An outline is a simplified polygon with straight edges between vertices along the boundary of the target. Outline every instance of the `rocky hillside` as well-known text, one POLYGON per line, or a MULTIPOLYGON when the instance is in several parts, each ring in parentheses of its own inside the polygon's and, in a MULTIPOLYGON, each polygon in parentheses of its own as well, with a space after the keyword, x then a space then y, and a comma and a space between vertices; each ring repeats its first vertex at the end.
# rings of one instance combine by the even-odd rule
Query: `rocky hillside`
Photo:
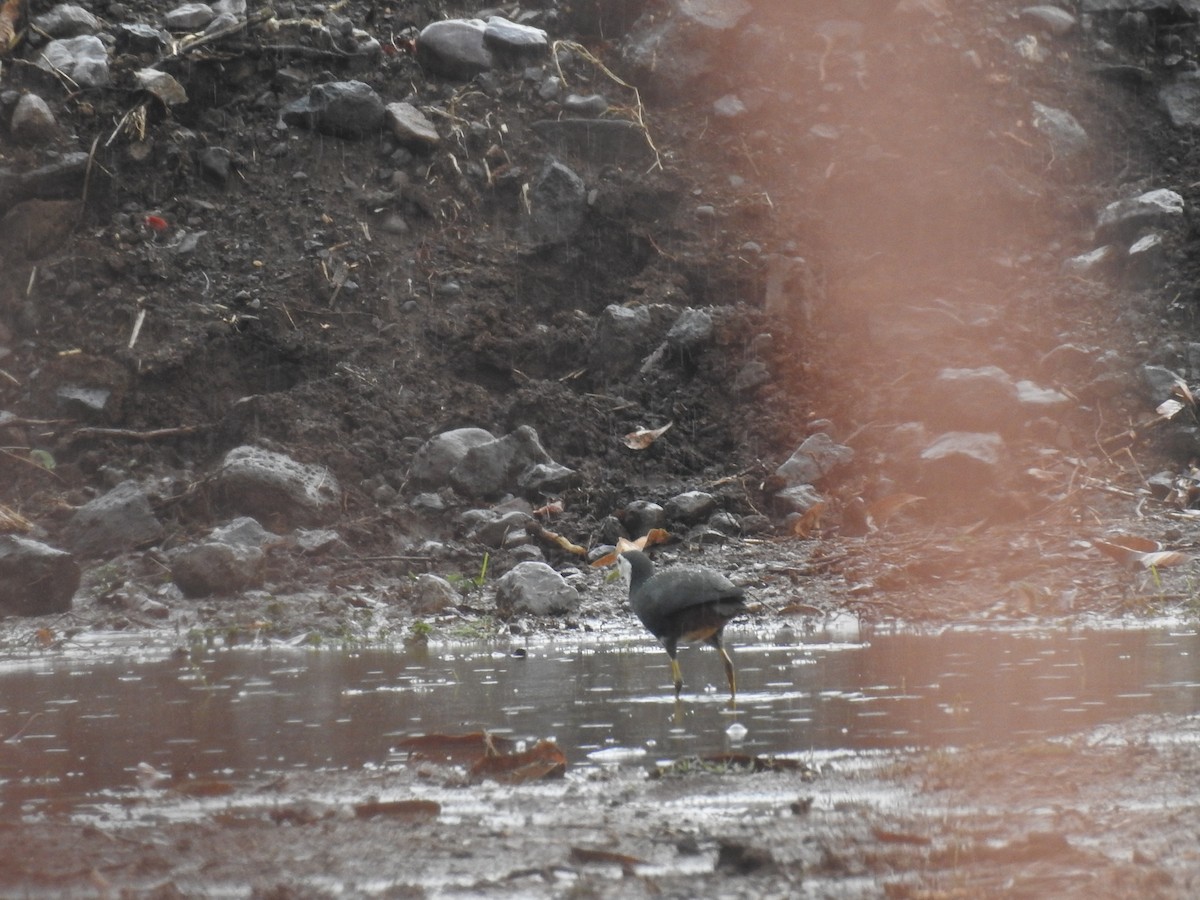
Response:
POLYGON ((254 630, 356 629, 381 610, 397 625, 444 610, 493 611, 494 596, 469 589, 526 561, 566 574, 546 609, 543 588, 513 586, 500 612, 612 613, 586 564, 621 538, 663 527, 682 553, 717 547, 771 598, 811 613, 849 607, 865 615, 1048 614, 1129 606, 1130 568, 1164 570, 1188 561, 1199 346, 1191 340, 1199 7, 1148 0, 1096 0, 1031 8, 989 0, 584 0, 496 5, 414 2, 255 6, 223 0, 213 5, 146 2, 4 7, 0 182, 0 517, 0 592, 9 613, 76 613, 104 626, 254 624, 254 630))

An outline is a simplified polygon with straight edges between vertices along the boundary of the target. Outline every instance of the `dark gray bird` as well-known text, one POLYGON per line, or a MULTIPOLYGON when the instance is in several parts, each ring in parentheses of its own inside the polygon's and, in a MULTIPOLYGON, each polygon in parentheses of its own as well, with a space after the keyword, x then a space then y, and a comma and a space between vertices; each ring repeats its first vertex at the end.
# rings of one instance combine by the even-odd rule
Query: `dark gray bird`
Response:
POLYGON ((713 569, 697 566, 677 566, 657 571, 647 555, 639 550, 628 550, 619 555, 618 566, 629 584, 631 607, 648 630, 661 641, 670 658, 676 698, 682 691, 682 675, 677 659, 677 645, 680 641, 705 642, 714 647, 722 656, 732 699, 736 698, 736 678, 732 660, 721 642, 723 629, 729 621, 746 610, 744 590, 713 569))

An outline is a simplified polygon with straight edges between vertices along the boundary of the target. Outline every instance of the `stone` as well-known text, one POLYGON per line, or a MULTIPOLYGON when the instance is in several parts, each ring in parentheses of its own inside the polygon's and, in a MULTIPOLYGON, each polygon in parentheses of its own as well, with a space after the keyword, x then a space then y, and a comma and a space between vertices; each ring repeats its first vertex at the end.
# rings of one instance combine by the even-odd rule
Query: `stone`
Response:
POLYGON ((516 533, 523 536, 527 534, 527 525, 534 520, 528 511, 512 510, 504 511, 488 509, 473 509, 463 513, 461 519, 467 527, 466 535, 467 539, 495 548, 506 546, 506 540, 510 534, 516 533))
POLYGON ((448 19, 429 24, 419 34, 416 43, 418 63, 436 75, 455 80, 467 80, 493 67, 493 55, 483 41, 487 25, 480 20, 448 19))
POLYGON ((1067 395, 1055 389, 1043 387, 1029 380, 1018 380, 1015 385, 1017 392, 1017 400, 1025 413, 1031 416, 1043 414, 1052 414, 1059 410, 1067 408, 1072 402, 1067 395))
POLYGON ((667 333, 666 342, 674 349, 684 352, 694 352, 712 343, 714 328, 712 315, 706 310, 689 307, 682 311, 667 333))
POLYGON ((713 112, 719 118, 732 119, 744 116, 748 111, 744 102, 736 94, 727 94, 713 102, 713 112))
POLYGON ((1192 128, 1200 126, 1200 71, 1186 71, 1177 74, 1159 89, 1159 101, 1174 126, 1178 128, 1192 128))
POLYGON ((171 31, 193 32, 201 30, 215 18, 216 14, 212 7, 204 3, 187 3, 166 12, 163 16, 163 23, 171 31))
POLYGON ((727 31, 735 28, 752 10, 750 3, 745 0, 674 0, 672 5, 677 14, 688 23, 717 31, 727 31))
POLYGON ((381 98, 369 85, 359 81, 327 82, 315 85, 310 90, 308 96, 288 104, 281 115, 286 124, 306 127, 326 134, 352 139, 361 139, 383 131, 386 117, 385 107, 381 98))
POLYGON ((564 118, 557 120, 542 120, 533 123, 532 128, 555 153, 577 157, 594 166, 648 162, 655 158, 644 129, 635 122, 623 119, 564 118))
POLYGON ((476 498, 495 496, 518 487, 520 477, 536 465, 554 463, 541 444, 536 431, 531 426, 521 426, 508 435, 470 448, 450 473, 449 482, 461 495, 476 498))
POLYGON ((211 182, 222 186, 227 183, 232 173, 232 155, 228 149, 219 147, 207 147, 200 150, 197 155, 197 162, 200 173, 211 182))
POLYGON ((537 246, 548 246, 568 242, 582 226, 587 212, 587 191, 583 180, 568 167, 554 160, 549 160, 532 184, 528 194, 528 216, 524 223, 526 236, 531 243, 537 246))
POLYGON ((1008 373, 996 366, 985 366, 973 369, 957 368, 942 369, 923 393, 927 419, 936 425, 952 427, 968 431, 995 426, 999 422, 1008 427, 1014 424, 1018 411, 1018 392, 1014 381, 1008 373))
POLYGON ((1073 31, 1077 24, 1076 18, 1069 12, 1056 6, 1046 5, 1024 7, 1020 12, 1021 18, 1044 29, 1049 34, 1056 37, 1064 36, 1073 31))
POLYGON ((420 616, 440 613, 458 606, 462 600, 462 596, 449 581, 437 575, 427 573, 417 576, 412 591, 411 599, 412 611, 420 616))
POLYGON ((665 510, 662 506, 651 501, 641 500, 636 500, 626 506, 623 517, 623 524, 630 537, 635 539, 643 536, 653 529, 666 528, 667 518, 665 510))
POLYGON ((824 502, 824 498, 812 484, 798 484, 776 492, 773 498, 773 503, 777 510, 785 516, 792 513, 803 514, 818 504, 824 502))
POLYGON ((460 428, 442 433, 428 440, 418 451, 411 466, 410 477, 418 487, 440 487, 449 483, 451 473, 471 449, 496 440, 492 433, 480 428, 460 428))
POLYGON ((1144 236, 1131 245, 1128 251, 1125 269, 1126 283, 1137 286, 1151 286, 1161 274, 1166 258, 1166 247, 1163 235, 1152 233, 1144 236))
POLYGON ((498 615, 507 618, 516 615, 548 616, 572 613, 578 608, 581 599, 577 590, 566 582, 561 575, 545 562, 527 561, 519 564, 500 578, 497 584, 496 605, 498 615))
POLYGON ((42 50, 36 61, 38 67, 52 72, 56 71, 65 75, 82 87, 103 87, 109 83, 110 77, 108 57, 106 47, 99 37, 91 34, 71 38, 57 39, 49 42, 42 50))
POLYGON ((1120 268, 1120 258, 1114 246, 1106 244, 1093 250, 1065 260, 1061 266, 1064 273, 1092 279, 1100 279, 1114 274, 1120 268))
POLYGON ((587 362, 589 370, 603 379, 610 379, 631 372, 642 358, 651 340, 649 332, 652 322, 650 311, 644 307, 627 307, 613 304, 606 307, 597 318, 593 337, 588 346, 587 362))
POLYGON ((956 431, 942 434, 921 453, 922 472, 920 482, 922 493, 935 494, 958 494, 971 495, 979 489, 993 483, 998 479, 1004 447, 1003 439, 997 433, 962 432, 956 431))
POLYGON ((151 506, 148 496, 136 481, 127 480, 76 510, 68 522, 63 534, 64 543, 79 557, 108 558, 129 550, 155 544, 163 538, 165 532, 151 506))
POLYGON ((532 56, 544 54, 548 50, 549 44, 547 33, 542 29, 513 22, 501 16, 492 16, 487 19, 483 37, 485 46, 498 53, 510 56, 532 56))
POLYGON ((209 540, 232 545, 261 548, 268 544, 280 541, 279 536, 267 530, 254 518, 247 516, 242 516, 212 530, 209 536, 209 540))
POLYGON ((33 616, 57 614, 69 611, 81 579, 80 569, 73 556, 67 552, 33 540, 12 535, 0 535, 0 615, 33 616))
POLYGON ((854 459, 854 452, 851 448, 837 443, 828 435, 822 432, 810 436, 801 443, 789 458, 776 470, 775 475, 782 479, 787 487, 791 487, 804 484, 814 484, 826 475, 840 467, 848 464, 854 459))
POLYGON ((732 388, 735 393, 749 393, 770 382, 772 377, 768 365, 760 359, 756 358, 747 361, 738 371, 732 384, 732 388))
POLYGON ((168 46, 171 40, 170 33, 146 24, 136 23, 120 23, 115 26, 115 33, 118 48, 136 53, 156 53, 168 46))
POLYGON ((388 103, 385 108, 386 122, 397 142, 403 146, 420 150, 432 149, 440 143, 441 139, 434 125, 423 113, 410 103, 402 102, 388 103))
POLYGON ((1141 370, 1142 380, 1148 390, 1148 399, 1152 404, 1156 405, 1172 396, 1178 383, 1184 380, 1174 371, 1165 367, 1156 365, 1142 365, 1141 370))
POLYGON ((1077 155, 1089 147, 1089 139, 1087 133, 1071 113, 1033 101, 1031 105, 1033 113, 1031 122, 1034 128, 1046 138, 1055 159, 1068 159, 1077 155))
POLYGON ((597 94, 588 95, 570 94, 562 101, 563 109, 570 114, 589 117, 598 117, 608 111, 609 103, 603 95, 597 94))
POLYGON ((103 29, 102 21, 83 7, 73 4, 58 4, 45 13, 32 18, 32 25, 40 32, 52 38, 66 38, 84 35, 95 35, 103 29))
POLYGON ((337 480, 326 467, 301 463, 283 454, 253 446, 244 445, 228 451, 214 480, 218 496, 227 508, 269 523, 279 522, 294 527, 300 525, 312 526, 326 524, 336 518, 340 511, 342 492, 337 480))
POLYGON ((1184 201, 1181 195, 1171 189, 1156 189, 1132 198, 1117 201, 1106 206, 1097 217, 1096 236, 1098 241, 1120 240, 1132 242, 1146 229, 1183 223, 1184 201))
POLYGON ((59 127, 51 109, 44 99, 35 94, 28 93, 21 96, 14 108, 10 123, 11 134, 17 142, 29 145, 42 145, 52 142, 59 134, 59 127))
POLYGON ((187 102, 187 96, 186 91, 180 82, 168 73, 152 68, 142 68, 135 73, 135 80, 139 88, 152 94, 168 107, 182 104, 187 102))
POLYGON ((536 463, 519 474, 517 481, 517 487, 520 492, 528 496, 549 496, 560 493, 579 484, 581 480, 579 473, 561 464, 552 462, 536 463))
POLYGON ((669 521, 678 521, 690 526, 697 524, 708 519, 715 510, 717 505, 717 500, 710 493, 699 491, 688 491, 669 499, 663 508, 669 521))
POLYGON ((177 548, 167 555, 172 578, 183 594, 188 597, 228 596, 262 586, 265 580, 265 552, 256 547, 210 540, 202 543, 177 548))

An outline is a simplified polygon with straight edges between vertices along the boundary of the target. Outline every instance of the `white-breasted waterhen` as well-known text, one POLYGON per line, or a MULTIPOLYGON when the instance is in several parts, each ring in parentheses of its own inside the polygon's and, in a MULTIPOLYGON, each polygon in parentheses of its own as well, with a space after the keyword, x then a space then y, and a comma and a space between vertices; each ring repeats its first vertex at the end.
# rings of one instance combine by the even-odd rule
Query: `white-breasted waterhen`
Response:
POLYGON ((732 699, 736 698, 736 678, 732 660, 721 642, 723 629, 730 620, 746 610, 743 588, 735 585, 720 573, 706 567, 683 565, 657 571, 649 556, 638 550, 626 550, 618 558, 618 566, 628 581, 630 604, 642 623, 664 646, 670 658, 676 698, 682 691, 682 677, 677 658, 677 646, 680 641, 705 642, 714 647, 722 656, 732 699))

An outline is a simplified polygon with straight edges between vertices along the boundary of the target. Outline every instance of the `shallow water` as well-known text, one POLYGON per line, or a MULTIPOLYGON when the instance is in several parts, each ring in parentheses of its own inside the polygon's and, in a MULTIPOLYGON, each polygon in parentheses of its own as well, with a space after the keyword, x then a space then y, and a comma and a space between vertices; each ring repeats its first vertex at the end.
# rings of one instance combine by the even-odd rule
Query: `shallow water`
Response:
POLYGON ((674 701, 666 653, 642 637, 593 643, 510 646, 337 650, 238 648, 187 654, 158 649, 97 650, 0 661, 0 808, 6 816, 71 804, 94 792, 132 788, 139 762, 161 770, 230 779, 261 778, 296 767, 352 768, 398 760, 396 745, 404 736, 485 729, 519 738, 554 738, 573 763, 642 762, 729 751, 804 756, 813 751, 970 745, 1061 734, 1141 713, 1194 713, 1200 710, 1200 636, 1167 630, 999 632, 949 630, 936 634, 779 633, 772 638, 729 632, 740 681, 737 707, 731 709, 719 657, 708 648, 687 647, 679 654, 686 684, 681 702, 674 701), (731 724, 746 729, 741 742, 730 737, 731 724))

